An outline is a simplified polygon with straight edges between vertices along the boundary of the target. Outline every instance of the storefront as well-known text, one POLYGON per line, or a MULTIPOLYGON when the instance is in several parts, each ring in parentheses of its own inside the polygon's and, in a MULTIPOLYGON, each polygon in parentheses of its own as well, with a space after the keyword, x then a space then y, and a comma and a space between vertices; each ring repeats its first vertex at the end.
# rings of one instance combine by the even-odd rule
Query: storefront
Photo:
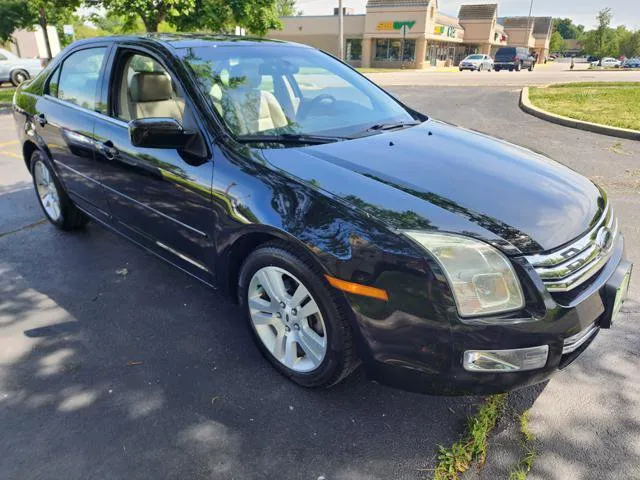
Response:
MULTIPOLYGON (((498 21, 498 4, 462 5, 456 18, 439 12, 438 0, 369 0, 366 7, 366 14, 354 15, 348 14, 344 15, 345 60, 354 66, 381 68, 423 68, 433 66, 454 66, 469 54, 480 53, 491 55, 502 46, 511 45, 509 30, 498 21)), ((308 44, 338 56, 338 15, 282 17, 283 29, 269 32, 267 37, 308 44)), ((551 27, 545 18, 531 18, 530 27, 526 32, 514 31, 514 37, 523 37, 531 46, 532 51, 548 49, 551 27)))

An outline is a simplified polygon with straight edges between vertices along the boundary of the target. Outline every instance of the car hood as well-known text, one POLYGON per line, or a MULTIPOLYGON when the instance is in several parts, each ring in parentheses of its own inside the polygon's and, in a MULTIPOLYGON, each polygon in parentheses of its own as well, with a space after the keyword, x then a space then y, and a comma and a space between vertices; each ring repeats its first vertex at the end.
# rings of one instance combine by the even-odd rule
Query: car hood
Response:
POLYGON ((600 190, 588 179, 538 153, 485 135, 433 120, 429 120, 416 127, 340 142, 310 147, 262 150, 265 159, 273 165, 345 201, 395 228, 427 230, 432 229, 465 234, 484 239, 500 247, 508 253, 533 253, 556 248, 583 234, 603 209, 605 201, 600 190))

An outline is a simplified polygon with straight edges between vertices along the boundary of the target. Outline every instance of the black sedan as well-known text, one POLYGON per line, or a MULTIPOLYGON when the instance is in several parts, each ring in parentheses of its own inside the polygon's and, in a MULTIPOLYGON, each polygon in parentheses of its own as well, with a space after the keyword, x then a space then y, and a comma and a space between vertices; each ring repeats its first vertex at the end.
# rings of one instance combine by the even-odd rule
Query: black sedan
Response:
POLYGON ((584 177, 532 151, 435 120, 409 108, 341 62, 313 48, 273 41, 230 37, 153 35, 137 37, 99 38, 75 43, 58 56, 39 76, 18 89, 13 110, 26 166, 31 171, 37 196, 49 221, 63 230, 81 229, 90 219, 114 231, 242 304, 258 347, 277 370, 302 386, 319 387, 334 385, 361 365, 372 379, 413 390, 457 394, 504 391, 542 381, 574 360, 603 328, 610 327, 625 296, 631 272, 618 222, 604 192, 584 177))

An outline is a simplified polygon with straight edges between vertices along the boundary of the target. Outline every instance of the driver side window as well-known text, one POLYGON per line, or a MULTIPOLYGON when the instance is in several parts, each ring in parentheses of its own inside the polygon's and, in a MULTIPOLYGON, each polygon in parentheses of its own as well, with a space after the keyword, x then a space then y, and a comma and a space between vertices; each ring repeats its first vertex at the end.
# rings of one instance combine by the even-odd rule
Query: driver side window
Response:
POLYGON ((124 121, 147 118, 172 118, 184 125, 185 105, 184 99, 172 78, 162 65, 150 57, 145 55, 135 53, 125 58, 118 84, 118 95, 115 103, 116 117, 124 121))

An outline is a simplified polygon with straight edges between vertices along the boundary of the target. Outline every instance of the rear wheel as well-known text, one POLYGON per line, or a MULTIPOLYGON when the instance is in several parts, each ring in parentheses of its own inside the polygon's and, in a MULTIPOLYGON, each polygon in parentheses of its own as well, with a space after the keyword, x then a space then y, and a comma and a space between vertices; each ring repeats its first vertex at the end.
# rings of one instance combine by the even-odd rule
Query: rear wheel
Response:
POLYGON ((260 248, 249 255, 242 268, 239 281, 241 299, 246 309, 250 327, 259 348, 263 354, 279 372, 298 384, 307 387, 328 387, 346 378, 358 365, 352 340, 352 335, 342 304, 315 265, 285 245, 273 244, 260 248))
POLYGON ((24 70, 16 70, 11 73, 11 82, 14 86, 18 86, 29 78, 29 77, 28 73, 24 70))
POLYGON ((64 190, 53 169, 48 159, 40 152, 36 150, 31 157, 31 168, 34 185, 38 200, 48 220, 57 227, 63 230, 73 230, 83 227, 90 219, 73 204, 64 190))

